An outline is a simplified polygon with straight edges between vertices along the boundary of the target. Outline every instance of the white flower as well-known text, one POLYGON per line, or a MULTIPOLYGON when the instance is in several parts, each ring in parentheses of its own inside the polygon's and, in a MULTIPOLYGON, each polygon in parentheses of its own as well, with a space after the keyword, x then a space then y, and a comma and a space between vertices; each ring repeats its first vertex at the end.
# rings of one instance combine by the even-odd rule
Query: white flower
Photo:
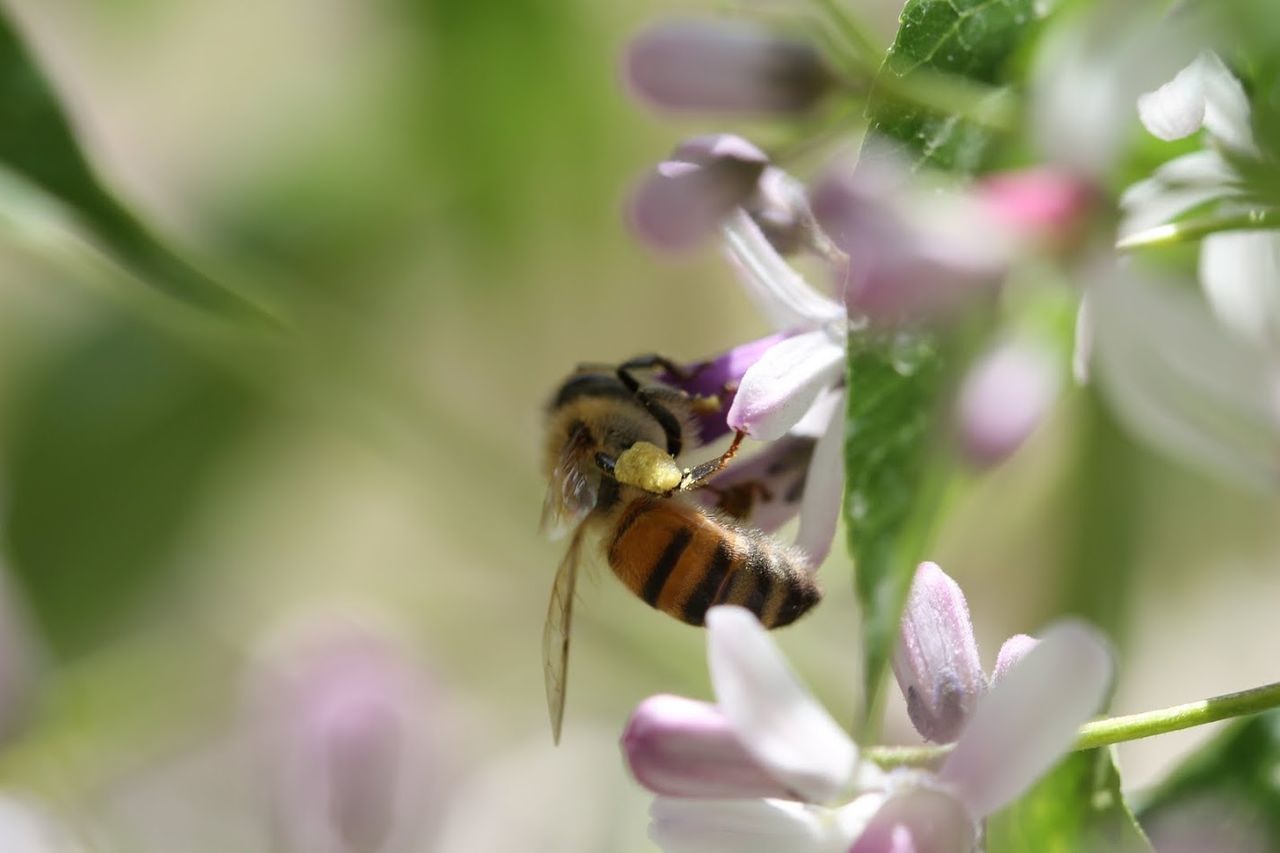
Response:
POLYGON ((776 330, 789 335, 766 350, 742 376, 726 418, 728 426, 761 441, 775 442, 789 434, 817 437, 805 478, 796 545, 807 553, 813 566, 820 564, 830 550, 843 495, 844 380, 848 323, 844 306, 814 289, 783 259, 750 216, 740 209, 731 216, 724 228, 727 250, 749 295, 776 330))
POLYGON ((1070 623, 1054 627, 980 699, 955 748, 936 773, 910 770, 887 772, 860 760, 857 747, 798 681, 763 626, 747 610, 720 605, 707 613, 709 669, 717 700, 714 705, 662 696, 639 705, 623 738, 624 753, 638 781, 659 795, 652 808, 651 836, 665 851, 848 851, 887 853, 899 849, 971 851, 980 821, 1016 798, 1067 751, 1079 726, 1100 706, 1111 678, 1111 662, 1105 647, 1089 629, 1070 623), (917 847, 898 847, 904 839, 917 847))
MULTIPOLYGON (((1201 204, 1216 203, 1223 213, 1247 211, 1246 186, 1229 157, 1258 157, 1250 122, 1250 105, 1241 85, 1215 53, 1204 52, 1166 84, 1138 98, 1138 110, 1144 126, 1157 137, 1171 141, 1205 129, 1209 147, 1176 158, 1158 168, 1151 177, 1129 187, 1120 200, 1126 216, 1120 228, 1122 238, 1165 223, 1201 204)), ((1224 324, 1248 340, 1280 347, 1280 231, 1257 230, 1214 233, 1202 240, 1199 277, 1211 306, 1224 324)))

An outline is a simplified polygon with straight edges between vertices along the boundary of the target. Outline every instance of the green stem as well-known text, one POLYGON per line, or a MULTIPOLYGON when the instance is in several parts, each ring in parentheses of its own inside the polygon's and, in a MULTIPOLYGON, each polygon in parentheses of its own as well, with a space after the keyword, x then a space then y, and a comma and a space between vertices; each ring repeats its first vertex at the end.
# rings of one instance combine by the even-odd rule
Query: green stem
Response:
POLYGON ((1122 251, 1157 247, 1195 241, 1212 234, 1229 231, 1263 230, 1280 229, 1280 211, 1270 210, 1251 210, 1243 213, 1229 215, 1194 218, 1175 223, 1170 223, 1147 229, 1117 241, 1116 248, 1122 251))
MULTIPOLYGON (((1081 727, 1072 749, 1078 751, 1164 734, 1223 720, 1254 714, 1280 707, 1280 682, 1153 711, 1096 720, 1081 727)), ((951 752, 952 745, 909 747, 868 747, 863 750, 863 756, 884 767, 935 765, 951 752)))

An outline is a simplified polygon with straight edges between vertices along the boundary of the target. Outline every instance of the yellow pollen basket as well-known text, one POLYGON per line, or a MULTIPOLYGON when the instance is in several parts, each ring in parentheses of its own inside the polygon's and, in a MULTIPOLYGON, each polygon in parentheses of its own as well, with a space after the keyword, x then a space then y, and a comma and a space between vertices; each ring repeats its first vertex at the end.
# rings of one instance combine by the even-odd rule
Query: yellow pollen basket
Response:
POLYGON ((613 475, 617 481, 626 485, 634 486, 655 494, 664 494, 676 488, 681 483, 683 472, 669 454, 652 443, 640 440, 617 457, 613 475))

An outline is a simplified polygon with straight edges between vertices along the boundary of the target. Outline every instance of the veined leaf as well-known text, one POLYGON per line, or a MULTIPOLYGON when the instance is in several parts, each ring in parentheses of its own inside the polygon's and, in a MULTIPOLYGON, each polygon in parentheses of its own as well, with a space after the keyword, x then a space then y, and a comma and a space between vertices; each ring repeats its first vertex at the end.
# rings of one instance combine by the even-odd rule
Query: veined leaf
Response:
POLYGON ((873 131, 901 141, 923 164, 968 173, 980 168, 990 139, 986 130, 958 116, 907 104, 884 94, 886 74, 901 81, 922 70, 942 72, 976 82, 994 85, 1000 83, 1004 66, 1036 21, 1035 0, 909 0, 902 12, 898 33, 885 61, 869 109, 873 131))
POLYGON ((852 338, 849 359, 849 396, 846 432, 846 485, 845 510, 850 548, 856 564, 855 585, 862 612, 865 696, 870 710, 876 706, 880 686, 898 634, 898 624, 915 566, 922 556, 929 524, 935 510, 926 481, 932 459, 935 406, 941 375, 939 353, 929 340, 860 342, 852 338))
POLYGON ((1060 764, 1017 801, 991 818, 987 826, 987 853, 1020 853, 1033 850, 1039 853, 1077 853, 1081 851, 1108 851, 1112 853, 1150 853, 1153 848, 1132 814, 1121 792, 1120 777, 1108 747, 1069 754, 1060 764))

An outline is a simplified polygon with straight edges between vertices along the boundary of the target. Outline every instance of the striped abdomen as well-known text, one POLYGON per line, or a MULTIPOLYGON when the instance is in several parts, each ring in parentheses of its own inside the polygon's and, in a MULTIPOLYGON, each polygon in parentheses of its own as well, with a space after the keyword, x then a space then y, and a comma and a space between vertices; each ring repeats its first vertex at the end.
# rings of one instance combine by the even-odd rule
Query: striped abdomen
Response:
POLYGON ((679 500, 639 498, 622 509, 612 536, 606 542, 608 564, 623 583, 647 603, 685 622, 702 626, 706 611, 711 605, 727 603, 742 605, 756 614, 767 628, 789 624, 816 604, 822 595, 806 570, 784 547, 761 533, 730 527, 692 505, 679 500))

